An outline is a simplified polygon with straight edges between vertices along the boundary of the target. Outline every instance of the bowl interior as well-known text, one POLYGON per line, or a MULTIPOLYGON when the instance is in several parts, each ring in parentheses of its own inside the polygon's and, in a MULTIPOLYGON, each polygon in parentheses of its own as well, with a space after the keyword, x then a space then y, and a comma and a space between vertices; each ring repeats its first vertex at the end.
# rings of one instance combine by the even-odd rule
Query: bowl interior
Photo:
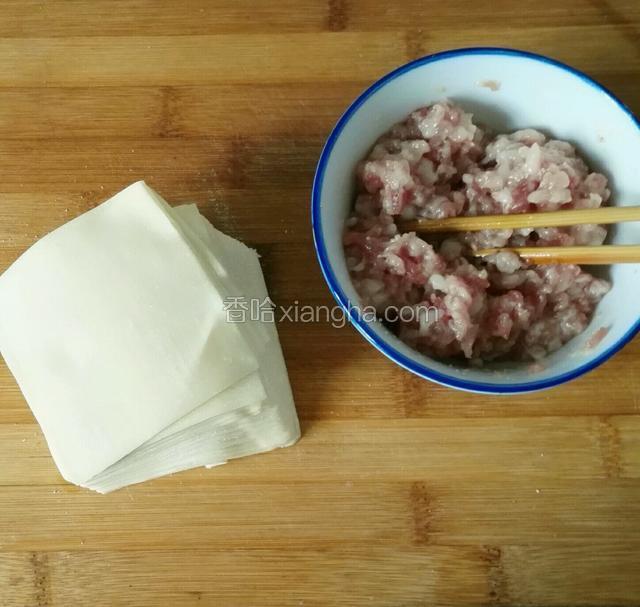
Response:
MULTIPOLYGON (((500 49, 469 49, 432 56, 400 68, 371 87, 348 109, 329 138, 319 165, 314 188, 314 232, 321 264, 331 290, 343 306, 357 306, 358 298, 349 278, 341 243, 344 222, 353 204, 355 167, 380 135, 415 109, 447 97, 472 112, 475 120, 498 132, 507 132, 526 127, 536 128, 556 138, 571 141, 593 170, 600 170, 609 177, 613 188, 612 205, 631 205, 640 200, 640 183, 636 162, 640 155, 640 128, 630 113, 605 91, 580 74, 544 58, 500 49)), ((597 365, 630 338, 640 324, 637 298, 640 294, 640 264, 620 264, 605 269, 614 287, 600 304, 588 329, 544 361, 543 365, 495 365, 482 369, 469 369, 443 363, 420 354, 405 345, 379 322, 353 322, 365 337, 403 366, 436 381, 464 389, 486 391, 521 391, 539 389, 565 381, 597 365), (602 327, 609 331, 595 347, 588 340, 602 327)), ((610 232, 610 243, 635 244, 640 243, 640 223, 625 223, 610 232)))

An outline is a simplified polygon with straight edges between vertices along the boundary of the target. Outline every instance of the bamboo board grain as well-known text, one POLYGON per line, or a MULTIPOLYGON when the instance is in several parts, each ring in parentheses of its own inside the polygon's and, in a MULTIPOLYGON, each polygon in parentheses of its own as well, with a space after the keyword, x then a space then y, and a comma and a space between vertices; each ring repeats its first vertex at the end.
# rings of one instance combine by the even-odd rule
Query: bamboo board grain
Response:
MULTIPOLYGON (((37 425, 4 363, 0 363, 0 605, 10 607, 126 606, 130 607, 215 605, 225 607, 313 606, 438 607, 467 605, 610 606, 640 604, 640 343, 637 339, 604 366, 568 386, 537 394, 499 398, 459 393, 415 378, 381 357, 350 328, 283 322, 278 326, 305 435, 295 448, 161 479, 102 497, 65 484, 55 469, 37 425)), ((92 207, 132 181, 143 178, 174 202, 195 202, 217 226, 259 249, 272 297, 279 303, 332 304, 313 255, 308 209, 311 179, 323 141, 338 116, 363 87, 392 67, 427 52, 473 44, 509 45, 550 54, 589 72, 640 112, 640 4, 635 0, 497 0, 489 5, 468 0, 387 2, 356 0, 277 2, 187 0, 179 3, 144 0, 0 0, 0 272, 41 235, 92 207)))

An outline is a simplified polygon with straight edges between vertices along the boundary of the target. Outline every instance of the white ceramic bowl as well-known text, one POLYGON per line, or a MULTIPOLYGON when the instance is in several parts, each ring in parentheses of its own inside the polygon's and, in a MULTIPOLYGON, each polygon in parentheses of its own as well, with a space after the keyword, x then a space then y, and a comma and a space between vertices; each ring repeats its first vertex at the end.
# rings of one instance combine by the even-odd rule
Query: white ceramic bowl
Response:
MULTIPOLYGON (((328 138, 319 161, 313 187, 312 202, 313 231, 318 258, 330 290, 363 336, 390 359, 422 377, 458 389, 496 394, 526 392, 552 387, 571 380, 600 365, 627 343, 640 330, 640 264, 620 264, 604 269, 614 286, 600 304, 588 329, 545 360, 544 368, 535 371, 527 364, 504 364, 484 369, 469 369, 447 364, 421 354, 404 344, 379 322, 366 322, 356 314, 348 313, 358 305, 358 296, 350 280, 341 243, 344 222, 352 206, 355 185, 354 172, 357 162, 364 158, 377 138, 413 110, 446 97, 460 104, 478 120, 501 133, 527 127, 539 128, 557 138, 573 142, 593 169, 602 171, 610 178, 613 189, 612 203, 619 205, 639 204, 640 198, 640 124, 624 104, 603 87, 579 71, 549 58, 516 50, 493 48, 468 48, 434 54, 404 65, 380 79, 358 97, 341 118, 328 138), (586 347, 589 339, 601 326, 610 329, 604 339, 593 348, 586 347)), ((640 223, 619 224, 610 234, 609 242, 619 244, 640 244, 640 223)))

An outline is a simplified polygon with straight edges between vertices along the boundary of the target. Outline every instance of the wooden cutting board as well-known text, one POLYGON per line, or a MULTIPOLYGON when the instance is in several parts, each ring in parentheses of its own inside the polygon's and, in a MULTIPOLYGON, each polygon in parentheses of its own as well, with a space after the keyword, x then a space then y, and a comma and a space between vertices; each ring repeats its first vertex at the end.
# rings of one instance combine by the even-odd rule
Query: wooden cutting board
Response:
MULTIPOLYGON (((279 327, 304 432, 296 447, 206 470, 199 469, 101 496, 65 484, 55 469, 37 425, 4 364, 0 362, 0 603, 3 607, 220 606, 226 607, 341 606, 436 607, 466 605, 640 605, 640 341, 636 340, 603 367, 570 385, 533 395, 499 398, 458 393, 417 379, 380 356, 349 327, 283 322, 279 327)), ((332 304, 316 263, 310 235, 309 198, 311 180, 322 143, 341 111, 363 87, 396 65, 429 52, 462 45, 509 45, 552 55, 590 73, 621 96, 635 110, 640 111, 640 3, 636 0, 407 1, 332 0, 328 2, 182 1, 3 0, 0 4, 0 271, 43 234, 93 206, 131 182, 143 178, 172 202, 194 201, 219 228, 259 248, 276 303, 332 304)))

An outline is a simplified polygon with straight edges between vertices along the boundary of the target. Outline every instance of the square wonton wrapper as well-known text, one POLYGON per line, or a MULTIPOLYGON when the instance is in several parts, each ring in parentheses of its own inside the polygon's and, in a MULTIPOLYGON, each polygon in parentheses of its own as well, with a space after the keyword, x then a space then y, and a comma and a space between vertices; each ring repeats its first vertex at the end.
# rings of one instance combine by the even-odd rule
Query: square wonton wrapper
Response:
POLYGON ((165 212, 154 192, 141 183, 135 183, 106 202, 47 235, 29 249, 0 278, 0 349, 40 424, 60 472, 69 482, 84 484, 180 418, 258 369, 257 359, 237 325, 226 322, 222 299, 195 252, 165 212))
MULTIPOLYGON (((268 336, 268 344, 257 346, 256 352, 260 365, 259 375, 266 390, 266 400, 260 404, 245 391, 245 398, 240 398, 240 391, 235 391, 236 399, 227 400, 227 408, 217 408, 218 413, 207 420, 205 412, 212 402, 198 408, 89 482, 84 486, 102 492, 112 491, 123 486, 194 467, 219 465, 230 459, 292 445, 299 437, 300 431, 289 383, 275 325, 271 323, 262 324, 268 336)), ((212 257, 234 279, 229 294, 262 301, 268 296, 257 254, 241 243, 217 231, 199 213, 195 204, 173 208, 172 213, 200 255, 206 252, 201 247, 217 254, 212 257)), ((211 399, 220 403, 227 392, 231 394, 235 386, 211 399)), ((246 377, 237 386, 248 381, 246 377)))

